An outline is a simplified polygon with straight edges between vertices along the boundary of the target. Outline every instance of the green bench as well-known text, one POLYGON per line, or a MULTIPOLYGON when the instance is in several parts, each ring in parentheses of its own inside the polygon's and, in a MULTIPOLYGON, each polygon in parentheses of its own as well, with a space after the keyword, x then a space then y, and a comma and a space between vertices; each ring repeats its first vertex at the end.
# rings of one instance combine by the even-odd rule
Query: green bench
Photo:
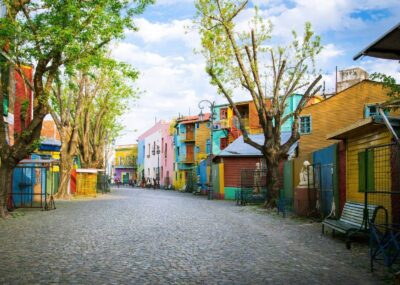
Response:
POLYGON ((368 226, 368 222, 369 221, 374 221, 375 219, 377 210, 383 207, 375 205, 367 205, 368 211, 368 221, 365 220, 364 215, 365 206, 363 203, 351 202, 346 202, 343 209, 342 214, 339 220, 332 219, 328 218, 322 221, 322 232, 324 235, 324 227, 326 226, 332 229, 333 235, 337 231, 346 234, 346 246, 349 250, 351 247, 351 237, 358 232, 367 230, 366 225, 368 226))

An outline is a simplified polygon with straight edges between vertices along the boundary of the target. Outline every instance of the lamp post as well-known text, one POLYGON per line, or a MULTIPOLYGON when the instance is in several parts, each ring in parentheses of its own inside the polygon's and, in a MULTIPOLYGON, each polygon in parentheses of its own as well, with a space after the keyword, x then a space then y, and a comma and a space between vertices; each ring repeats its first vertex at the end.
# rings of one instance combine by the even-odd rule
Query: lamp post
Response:
POLYGON ((209 200, 213 199, 213 195, 212 174, 212 165, 213 145, 213 132, 214 112, 215 101, 212 102, 208 100, 201 100, 198 104, 199 109, 200 107, 200 111, 199 118, 201 122, 204 118, 203 110, 204 108, 204 104, 208 104, 210 108, 211 114, 210 119, 209 119, 211 124, 210 129, 210 157, 209 155, 210 166, 209 181, 208 198, 209 200))
POLYGON ((157 145, 157 149, 156 150, 153 146, 152 154, 154 155, 157 154, 158 161, 157 168, 156 179, 157 183, 157 187, 160 188, 160 172, 159 159, 160 149, 159 145, 157 145))

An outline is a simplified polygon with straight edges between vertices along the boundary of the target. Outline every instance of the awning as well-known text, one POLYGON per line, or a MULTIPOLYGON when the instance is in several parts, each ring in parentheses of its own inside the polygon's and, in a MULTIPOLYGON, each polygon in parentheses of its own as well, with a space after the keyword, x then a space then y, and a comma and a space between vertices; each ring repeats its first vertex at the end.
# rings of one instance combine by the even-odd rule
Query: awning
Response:
POLYGON ((362 56, 368 56, 387 59, 400 60, 400 23, 399 23, 385 34, 362 51, 357 54, 353 59, 356 60, 362 56))
MULTIPOLYGON (((378 116, 374 116, 364 119, 360 120, 352 124, 348 125, 348 126, 326 136, 327 139, 341 140, 357 136, 364 134, 369 133, 382 128, 386 128, 382 117, 378 116)), ((391 117, 387 119, 389 119, 390 123, 394 128, 398 129, 400 125, 400 118, 391 117)))

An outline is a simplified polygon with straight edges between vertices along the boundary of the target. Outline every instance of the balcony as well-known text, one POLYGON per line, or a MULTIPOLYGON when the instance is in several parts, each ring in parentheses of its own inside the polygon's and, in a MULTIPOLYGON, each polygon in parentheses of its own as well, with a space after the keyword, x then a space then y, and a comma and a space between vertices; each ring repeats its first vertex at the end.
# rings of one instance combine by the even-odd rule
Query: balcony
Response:
POLYGON ((179 140, 182 142, 193 142, 195 141, 195 137, 194 132, 190 132, 188 133, 181 133, 179 136, 179 140))
POLYGON ((191 164, 195 163, 194 157, 192 156, 188 156, 188 157, 185 155, 180 155, 179 158, 179 163, 184 163, 191 164))

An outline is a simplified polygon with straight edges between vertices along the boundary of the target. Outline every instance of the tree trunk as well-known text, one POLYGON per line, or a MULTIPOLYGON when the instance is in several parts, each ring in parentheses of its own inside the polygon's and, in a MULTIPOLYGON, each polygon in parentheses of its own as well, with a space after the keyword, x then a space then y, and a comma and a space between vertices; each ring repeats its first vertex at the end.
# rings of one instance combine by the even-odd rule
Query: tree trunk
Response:
POLYGON ((264 207, 269 208, 274 208, 277 206, 277 202, 279 198, 279 192, 280 188, 279 181, 279 160, 277 159, 267 159, 266 163, 267 167, 267 195, 266 200, 264 204, 264 207))
POLYGON ((13 167, 3 162, 0 167, 0 217, 5 218, 9 216, 7 208, 7 201, 9 196, 11 192, 11 182, 13 167))
POLYGON ((64 199, 69 199, 70 197, 69 193, 68 192, 68 186, 70 182, 71 173, 73 164, 73 156, 68 154, 66 150, 62 151, 61 150, 60 161, 60 182, 57 193, 54 197, 64 199))

